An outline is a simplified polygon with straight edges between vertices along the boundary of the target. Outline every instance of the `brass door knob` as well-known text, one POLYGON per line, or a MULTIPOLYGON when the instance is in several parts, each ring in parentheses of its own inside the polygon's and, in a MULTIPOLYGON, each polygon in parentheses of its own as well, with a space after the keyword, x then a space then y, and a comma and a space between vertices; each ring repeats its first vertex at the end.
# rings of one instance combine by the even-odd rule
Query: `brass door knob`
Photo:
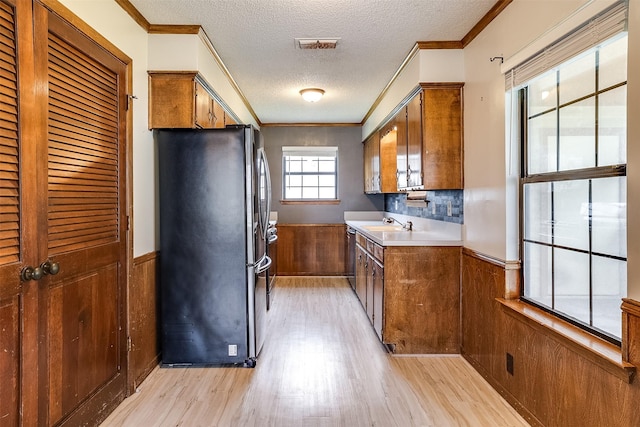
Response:
POLYGON ((43 272, 42 268, 38 267, 34 268, 30 266, 28 266, 23 268, 21 272, 20 277, 22 281, 36 280, 36 281, 42 278, 43 274, 43 272))
POLYGON ((44 274, 54 275, 58 274, 59 270, 59 264, 48 260, 44 262, 39 266, 44 274))

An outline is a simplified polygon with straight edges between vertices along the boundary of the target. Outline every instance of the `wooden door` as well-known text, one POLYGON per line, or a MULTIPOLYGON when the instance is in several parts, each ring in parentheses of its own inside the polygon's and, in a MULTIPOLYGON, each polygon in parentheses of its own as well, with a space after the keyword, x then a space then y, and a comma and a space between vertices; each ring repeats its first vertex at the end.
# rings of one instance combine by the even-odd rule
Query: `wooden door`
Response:
POLYGON ((452 84, 435 84, 430 87, 425 87, 423 93, 423 178, 425 189, 435 190, 446 189, 463 189, 463 173, 462 114, 463 110, 462 99, 462 84, 450 83, 452 84))
POLYGON ((396 115, 393 121, 397 131, 396 142, 396 176, 397 188, 402 189, 407 187, 407 167, 408 163, 407 154, 407 110, 404 106, 396 115))
POLYGON ((204 128, 211 128, 215 127, 215 120, 213 108, 213 100, 202 84, 197 81, 194 82, 195 88, 195 113, 194 122, 197 127, 204 128))
POLYGON ((367 277, 367 254, 360 245, 356 245, 356 293, 364 309, 366 309, 366 299, 367 277))
POLYGON ((384 322, 384 305, 383 301, 384 285, 384 267, 374 259, 373 264, 374 271, 373 278, 373 326, 379 339, 384 342, 382 334, 384 322))
POLYGON ((373 287, 376 274, 376 264, 373 258, 368 254, 366 263, 367 267, 366 284, 366 302, 365 306, 367 315, 371 324, 373 324, 374 296, 373 287))
POLYGON ((0 426, 38 425, 38 283, 34 281, 22 281, 19 274, 24 267, 37 265, 37 238, 35 217, 31 213, 36 211, 38 201, 35 196, 36 174, 32 166, 36 160, 35 134, 36 116, 33 110, 34 89, 31 20, 31 3, 23 1, 0 0, 0 426))
POLYGON ((392 193, 397 192, 398 187, 397 178, 397 147, 398 127, 394 118, 391 122, 381 129, 378 152, 378 174, 379 190, 383 193, 392 193))
POLYGON ((213 127, 218 128, 225 128, 225 112, 221 104, 212 98, 211 102, 213 114, 213 127))
POLYGON ((407 165, 408 187, 418 187, 423 184, 422 173, 422 141, 423 137, 422 132, 422 93, 420 93, 412 99, 407 106, 407 165))
POLYGON ((59 273, 46 275, 39 281, 41 295, 40 404, 40 425, 73 425, 98 423, 124 397, 126 388, 126 234, 127 226, 126 203, 126 64, 37 2, 34 9, 35 27, 36 79, 41 90, 36 99, 46 121, 37 167, 40 179, 38 185, 39 253, 41 262, 49 261, 59 267, 59 273))

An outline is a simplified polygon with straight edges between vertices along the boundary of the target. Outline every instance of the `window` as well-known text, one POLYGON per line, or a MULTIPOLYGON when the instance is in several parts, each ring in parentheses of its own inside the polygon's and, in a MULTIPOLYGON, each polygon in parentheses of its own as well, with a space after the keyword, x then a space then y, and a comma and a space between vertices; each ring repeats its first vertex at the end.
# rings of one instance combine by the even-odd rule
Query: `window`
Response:
POLYGON ((522 146, 520 191, 521 213, 522 299, 534 304, 610 341, 619 343, 621 336, 620 304, 627 291, 626 243, 626 127, 627 39, 625 31, 618 34, 577 55, 565 60, 517 86, 522 146))
POLYGON ((338 200, 337 188, 337 147, 318 147, 298 146, 296 147, 283 147, 283 199, 297 201, 338 200))

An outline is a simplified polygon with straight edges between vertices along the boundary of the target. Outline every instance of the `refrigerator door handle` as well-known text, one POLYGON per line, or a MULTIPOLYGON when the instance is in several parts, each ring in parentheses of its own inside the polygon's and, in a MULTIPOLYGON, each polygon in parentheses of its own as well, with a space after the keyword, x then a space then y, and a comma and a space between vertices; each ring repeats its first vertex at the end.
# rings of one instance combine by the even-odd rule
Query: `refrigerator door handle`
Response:
POLYGON ((259 275, 260 274, 267 270, 271 266, 272 262, 271 258, 270 257, 265 255, 257 264, 255 273, 259 275))
MULTIPOLYGON (((263 148, 259 148, 258 152, 259 160, 259 164, 261 164, 264 169, 264 173, 266 188, 265 187, 266 207, 266 211, 259 213, 262 228, 262 232, 264 240, 267 240, 267 231, 269 223, 269 219, 271 208, 271 184, 270 173, 267 159, 265 150, 263 148)), ((262 208, 262 204, 260 204, 260 208, 262 208)))

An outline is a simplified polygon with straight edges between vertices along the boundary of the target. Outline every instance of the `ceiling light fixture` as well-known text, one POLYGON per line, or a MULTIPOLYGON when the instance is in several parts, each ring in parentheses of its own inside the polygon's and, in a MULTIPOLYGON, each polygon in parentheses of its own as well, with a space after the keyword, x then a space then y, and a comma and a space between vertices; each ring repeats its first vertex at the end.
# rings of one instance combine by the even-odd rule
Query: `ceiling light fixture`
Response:
POLYGON ((325 92, 324 90, 317 88, 307 88, 299 91, 304 100, 308 102, 316 102, 320 100, 324 94, 325 92))

